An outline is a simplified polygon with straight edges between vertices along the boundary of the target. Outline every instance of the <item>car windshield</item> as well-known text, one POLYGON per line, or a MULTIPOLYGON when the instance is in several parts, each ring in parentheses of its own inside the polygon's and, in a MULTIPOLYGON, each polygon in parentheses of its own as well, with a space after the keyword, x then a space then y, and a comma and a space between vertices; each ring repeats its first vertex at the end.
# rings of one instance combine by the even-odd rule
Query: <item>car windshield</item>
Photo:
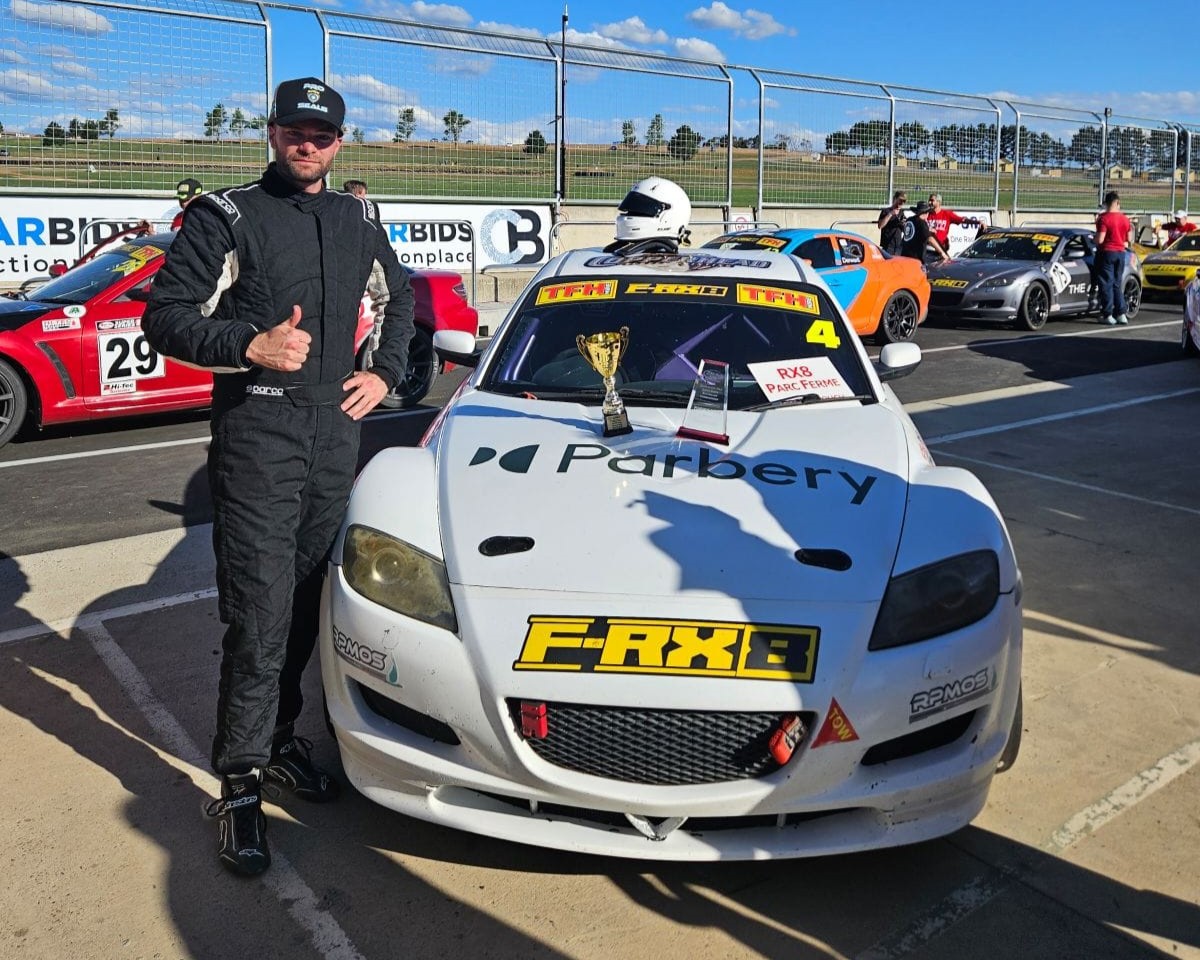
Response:
POLYGON ((555 277, 527 293, 521 308, 500 333, 501 341, 480 387, 485 390, 540 399, 564 399, 598 405, 605 391, 601 376, 581 354, 577 338, 607 333, 617 335, 627 327, 627 343, 615 375, 616 388, 627 405, 686 406, 702 361, 728 364, 730 409, 750 409, 783 400, 800 399, 811 390, 811 400, 857 397, 873 401, 870 384, 852 337, 826 292, 801 283, 750 283, 728 278, 685 279, 668 276, 631 278, 555 277))
POLYGON ((996 260, 1012 260, 1042 262, 1050 262, 1061 238, 1054 234, 1021 233, 997 231, 988 233, 975 240, 958 258, 965 259, 996 260))
POLYGON ((38 301, 65 304, 83 304, 118 281, 163 255, 171 239, 169 235, 150 238, 151 242, 141 240, 124 244, 101 253, 92 259, 73 267, 61 276, 50 281, 38 288, 31 298, 38 301))
POLYGON ((1194 231, 1182 235, 1173 243, 1167 248, 1173 253, 1192 252, 1200 251, 1200 231, 1194 231))

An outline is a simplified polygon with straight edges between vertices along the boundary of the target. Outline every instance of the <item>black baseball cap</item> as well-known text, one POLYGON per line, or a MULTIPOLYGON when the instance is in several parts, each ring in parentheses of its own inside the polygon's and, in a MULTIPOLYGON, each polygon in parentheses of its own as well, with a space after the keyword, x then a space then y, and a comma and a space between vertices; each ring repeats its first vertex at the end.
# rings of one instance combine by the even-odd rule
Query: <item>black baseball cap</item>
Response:
POLYGON ((278 85, 272 102, 269 120, 279 125, 289 125, 308 120, 323 121, 335 127, 340 135, 344 132, 345 104, 343 98, 334 89, 317 78, 307 77, 284 81, 278 85))
POLYGON ((203 193, 203 188, 201 183, 197 180, 193 178, 186 178, 178 182, 176 189, 176 196, 180 202, 195 198, 203 193))

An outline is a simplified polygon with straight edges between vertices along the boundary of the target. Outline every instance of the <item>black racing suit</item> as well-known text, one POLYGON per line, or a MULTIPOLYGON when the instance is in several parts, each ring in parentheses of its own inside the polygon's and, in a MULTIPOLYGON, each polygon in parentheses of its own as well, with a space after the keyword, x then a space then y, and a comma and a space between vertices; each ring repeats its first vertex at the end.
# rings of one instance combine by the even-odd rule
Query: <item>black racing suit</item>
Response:
POLYGON ((260 181, 203 195, 192 204, 156 278, 142 324, 148 343, 166 356, 215 371, 208 473, 214 508, 213 532, 221 620, 226 622, 212 763, 220 775, 266 766, 274 739, 288 738, 302 705, 300 679, 317 637, 320 587, 328 554, 343 517, 356 468, 360 425, 341 410, 344 379, 354 371, 356 329, 363 293, 371 293, 380 335, 370 368, 392 388, 402 379, 413 329, 412 290, 369 201, 327 190, 314 194, 299 192, 270 165, 260 181), (299 371, 288 373, 249 365, 245 354, 253 337, 291 317, 294 303, 302 308, 300 328, 312 336, 308 357, 299 371))

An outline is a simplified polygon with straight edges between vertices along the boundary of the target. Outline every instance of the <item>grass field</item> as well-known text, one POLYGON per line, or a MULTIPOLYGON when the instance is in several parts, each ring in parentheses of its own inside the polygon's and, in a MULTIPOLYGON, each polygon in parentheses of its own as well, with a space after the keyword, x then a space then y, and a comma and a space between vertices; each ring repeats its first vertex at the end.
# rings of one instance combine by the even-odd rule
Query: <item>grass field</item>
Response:
MULTIPOLYGON (((67 142, 57 147, 44 147, 40 137, 0 136, 0 188, 11 190, 84 189, 100 193, 130 191, 171 192, 180 177, 195 176, 208 190, 245 182, 256 178, 267 161, 265 141, 145 140, 125 138, 67 142)), ((554 153, 525 154, 520 147, 446 143, 358 144, 346 140, 337 161, 334 183, 353 177, 367 181, 372 196, 382 199, 476 199, 553 201, 555 194, 554 153)), ((699 206, 726 202, 726 150, 701 150, 689 161, 676 161, 661 149, 613 150, 607 144, 568 146, 564 194, 570 202, 616 203, 634 181, 653 173, 677 180, 699 206)), ((763 206, 792 205, 877 208, 887 204, 888 169, 857 157, 809 159, 801 155, 768 151, 763 160, 763 206)), ((1095 174, 1067 168, 1060 177, 1039 176, 1022 168, 1015 204, 1012 173, 1000 176, 999 207, 1032 210, 1095 210, 1099 199, 1095 174)), ((951 208, 992 209, 995 190, 993 173, 969 170, 929 170, 903 166, 895 171, 895 187, 908 190, 914 203, 924 193, 939 191, 951 208)), ((1165 211, 1172 208, 1171 184, 1129 179, 1108 184, 1121 192, 1126 210, 1165 211)), ((733 207, 754 207, 758 197, 758 156, 756 150, 733 150, 733 207)), ((1175 206, 1182 204, 1183 186, 1177 184, 1175 206)))

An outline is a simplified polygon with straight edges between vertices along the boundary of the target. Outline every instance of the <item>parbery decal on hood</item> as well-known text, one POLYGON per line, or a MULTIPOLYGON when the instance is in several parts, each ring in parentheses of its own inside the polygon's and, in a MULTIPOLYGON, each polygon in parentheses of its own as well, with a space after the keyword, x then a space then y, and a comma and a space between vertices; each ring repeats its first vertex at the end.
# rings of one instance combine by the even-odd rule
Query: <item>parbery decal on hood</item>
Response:
MULTIPOLYGON (((839 490, 850 495, 850 505, 862 505, 879 477, 870 473, 857 477, 845 470, 835 470, 817 465, 757 462, 750 465, 732 456, 714 456, 708 447, 700 446, 696 456, 671 453, 622 456, 602 444, 589 443, 565 444, 554 469, 557 474, 567 474, 573 471, 595 469, 602 463, 613 473, 628 475, 640 475, 656 479, 670 479, 690 472, 698 479, 727 480, 746 480, 772 486, 803 484, 806 489, 817 491, 839 490)), ((500 454, 495 448, 480 446, 468 462, 471 467, 495 461, 500 468, 510 473, 529 474, 540 449, 539 443, 518 447, 500 454)))

